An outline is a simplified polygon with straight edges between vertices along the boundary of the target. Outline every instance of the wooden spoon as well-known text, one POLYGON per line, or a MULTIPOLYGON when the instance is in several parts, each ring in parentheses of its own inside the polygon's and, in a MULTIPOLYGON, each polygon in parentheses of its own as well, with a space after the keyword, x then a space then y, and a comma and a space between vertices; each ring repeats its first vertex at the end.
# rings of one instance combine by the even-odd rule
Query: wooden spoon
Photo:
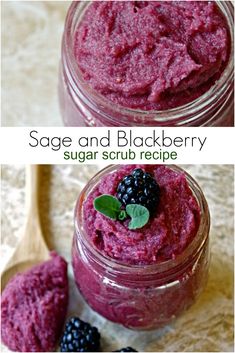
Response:
POLYGON ((17 247, 1 275, 1 290, 3 290, 12 276, 29 268, 34 265, 49 259, 49 252, 43 236, 40 224, 38 204, 39 175, 39 165, 28 165, 26 168, 26 190, 25 194, 26 204, 26 216, 27 214, 23 235, 17 247))

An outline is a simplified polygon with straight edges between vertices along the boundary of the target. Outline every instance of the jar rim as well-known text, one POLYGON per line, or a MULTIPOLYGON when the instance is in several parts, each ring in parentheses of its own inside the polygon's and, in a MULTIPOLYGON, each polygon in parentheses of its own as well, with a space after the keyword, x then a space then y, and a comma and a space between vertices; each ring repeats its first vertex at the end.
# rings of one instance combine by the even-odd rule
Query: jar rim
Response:
POLYGON ((133 274, 143 274, 148 275, 167 272, 172 269, 184 267, 186 263, 191 263, 192 259, 199 253, 208 239, 210 226, 210 215, 208 205, 204 195, 198 183, 181 167, 174 165, 168 165, 166 166, 177 172, 184 173, 190 188, 198 203, 200 208, 200 224, 197 233, 191 243, 185 248, 181 254, 177 255, 174 259, 170 259, 165 261, 153 264, 139 265, 126 264, 105 255, 95 247, 87 236, 83 223, 83 202, 91 191, 95 188, 102 177, 108 173, 112 173, 118 169, 119 165, 109 165, 94 175, 83 189, 80 194, 76 203, 74 215, 74 221, 76 241, 78 241, 78 237, 79 235, 84 246, 92 255, 92 257, 97 263, 105 265, 105 267, 124 274, 131 271, 133 274))
POLYGON ((103 119, 107 120, 111 123, 115 120, 114 115, 117 113, 122 114, 119 117, 119 123, 130 125, 130 118, 135 118, 135 124, 140 125, 153 123, 164 124, 170 123, 179 126, 192 123, 194 124, 204 116, 208 110, 212 108, 217 102, 220 96, 227 96, 232 94, 228 92, 233 83, 234 73, 234 63, 233 58, 234 44, 233 40, 234 36, 233 15, 233 5, 231 1, 226 1, 216 0, 216 2, 222 12, 226 17, 230 34, 231 41, 230 50, 230 55, 226 66, 220 77, 208 91, 194 100, 184 105, 170 109, 164 110, 144 110, 128 108, 118 104, 113 103, 94 89, 85 81, 77 63, 74 53, 73 46, 74 39, 73 37, 74 31, 77 27, 77 22, 73 23, 79 5, 84 7, 80 16, 81 18, 86 6, 90 5, 91 1, 73 1, 69 8, 66 18, 65 24, 63 45, 66 50, 62 50, 62 59, 67 63, 64 67, 71 86, 74 93, 80 97, 85 104, 95 111, 98 107, 103 119), (182 121, 182 116, 185 117, 182 121))

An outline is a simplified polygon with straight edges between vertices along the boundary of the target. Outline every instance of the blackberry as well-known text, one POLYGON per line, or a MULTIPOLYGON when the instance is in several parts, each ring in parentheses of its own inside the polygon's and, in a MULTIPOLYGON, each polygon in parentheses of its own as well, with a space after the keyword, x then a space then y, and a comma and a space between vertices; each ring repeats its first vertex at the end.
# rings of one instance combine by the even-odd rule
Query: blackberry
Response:
POLYGON ((73 317, 67 322, 63 336, 60 343, 60 352, 95 352, 99 351, 100 347, 100 335, 96 327, 92 327, 90 324, 83 321, 76 317, 73 317))
POLYGON ((160 190, 159 186, 156 181, 151 174, 143 171, 142 169, 138 168, 133 171, 130 175, 124 177, 122 181, 119 184, 117 188, 117 197, 121 203, 125 206, 129 204, 139 204, 146 207, 152 214, 156 208, 159 198, 160 190))
POLYGON ((127 348, 123 348, 119 350, 113 351, 116 352, 139 352, 137 351, 131 347, 125 347, 127 348))

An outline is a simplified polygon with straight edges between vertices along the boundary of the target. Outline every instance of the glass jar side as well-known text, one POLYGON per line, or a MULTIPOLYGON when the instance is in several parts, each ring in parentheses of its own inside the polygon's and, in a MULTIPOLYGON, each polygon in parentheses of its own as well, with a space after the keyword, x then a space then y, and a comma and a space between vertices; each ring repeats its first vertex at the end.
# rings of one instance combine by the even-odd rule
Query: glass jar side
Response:
MULTIPOLYGON (((104 175, 115 171, 119 166, 108 166, 91 179, 80 195, 75 210, 75 232, 72 251, 73 267, 75 280, 80 291, 90 306, 99 313, 108 319, 133 329, 149 329, 162 326, 178 316, 194 302, 204 287, 208 276, 209 260, 209 237, 210 219, 208 207, 203 193, 194 179, 185 173, 190 187, 198 201, 201 211, 201 219, 199 229, 197 234, 189 246, 175 259, 152 265, 146 265, 132 266, 123 264, 105 256, 96 249, 87 237, 83 225, 83 214, 82 209, 83 201, 104 175)), ((168 166, 174 170, 182 172, 182 168, 175 166, 168 166)))
MULTIPOLYGON (((76 283, 82 295, 91 308, 107 319, 131 329, 140 330, 148 330, 161 327, 169 323, 181 314, 192 305, 201 293, 207 282, 209 265, 209 243, 208 238, 198 255, 196 260, 188 266, 180 276, 162 285, 156 285, 153 280, 148 283, 135 282, 120 282, 118 276, 110 276, 108 269, 101 269, 89 256, 75 233, 73 242, 72 255, 72 261, 76 283)), ((130 277, 132 277, 131 270, 130 277)))

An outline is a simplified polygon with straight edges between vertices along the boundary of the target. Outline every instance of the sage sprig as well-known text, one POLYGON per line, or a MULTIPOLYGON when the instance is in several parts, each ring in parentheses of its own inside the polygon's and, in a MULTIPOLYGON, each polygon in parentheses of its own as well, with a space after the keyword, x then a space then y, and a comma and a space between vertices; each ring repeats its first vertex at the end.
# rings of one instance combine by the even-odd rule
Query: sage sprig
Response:
POLYGON ((130 217, 131 219, 127 227, 132 230, 136 229, 141 228, 148 223, 150 215, 149 210, 145 207, 141 205, 135 204, 129 204, 126 206, 126 210, 123 209, 120 201, 115 197, 111 195, 105 194, 98 197, 94 200, 94 207, 97 211, 101 213, 110 219, 123 221, 130 217))

